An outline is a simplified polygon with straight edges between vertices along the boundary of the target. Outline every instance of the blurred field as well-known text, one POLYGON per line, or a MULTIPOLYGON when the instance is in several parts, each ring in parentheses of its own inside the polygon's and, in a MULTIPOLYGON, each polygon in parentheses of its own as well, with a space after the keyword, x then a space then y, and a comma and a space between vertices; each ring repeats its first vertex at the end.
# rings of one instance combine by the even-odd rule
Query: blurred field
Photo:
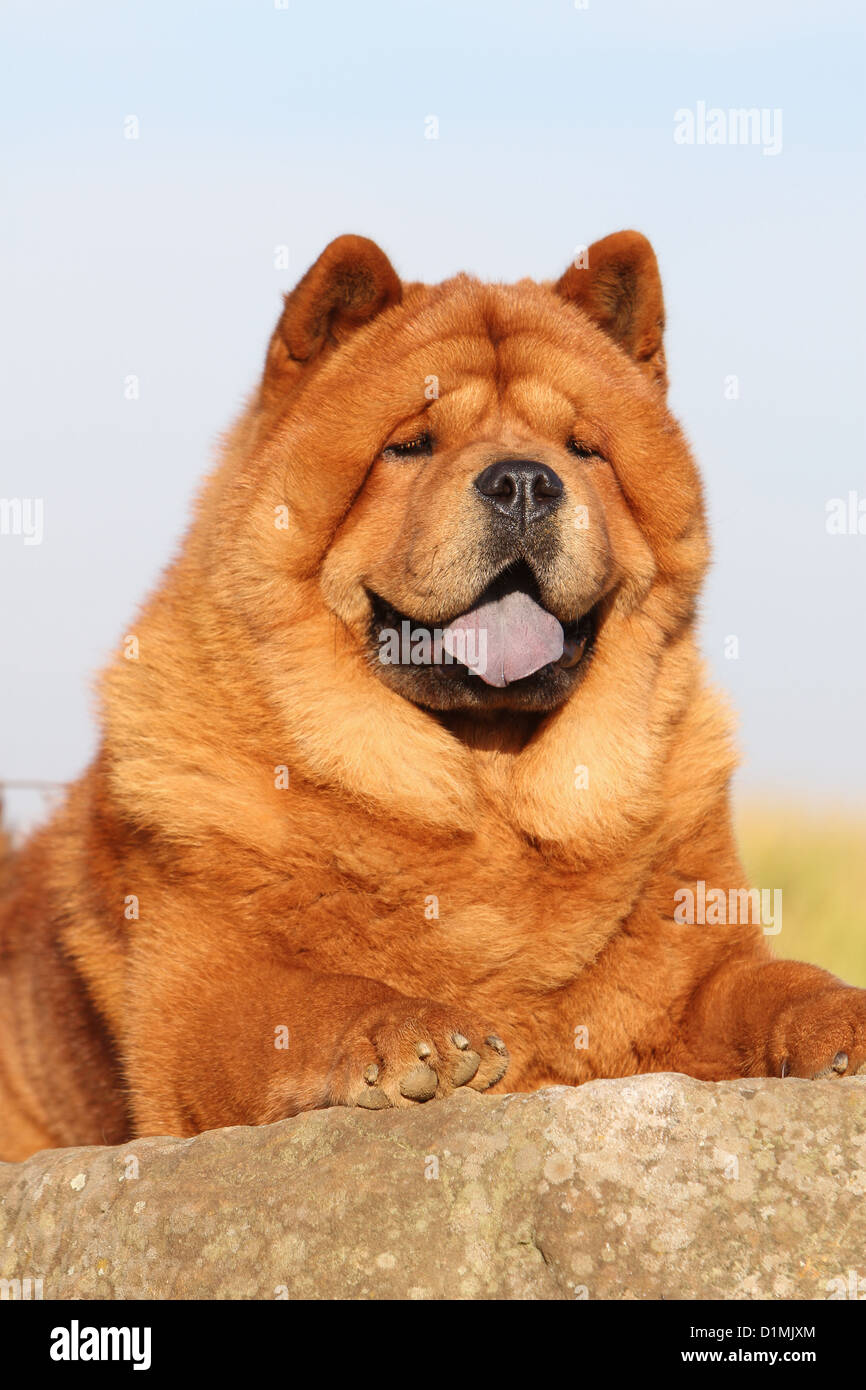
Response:
POLYGON ((825 812, 747 803, 740 811, 737 825, 742 856, 751 882, 756 887, 782 890, 782 931, 769 939, 775 955, 812 961, 853 983, 866 987, 866 813, 825 812))

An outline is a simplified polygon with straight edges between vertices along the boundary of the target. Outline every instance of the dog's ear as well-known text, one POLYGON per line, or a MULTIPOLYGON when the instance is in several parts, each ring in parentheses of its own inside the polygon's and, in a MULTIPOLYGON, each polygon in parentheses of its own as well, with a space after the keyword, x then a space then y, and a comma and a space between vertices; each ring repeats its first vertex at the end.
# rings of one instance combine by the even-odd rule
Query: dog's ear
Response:
POLYGON ((581 309, 641 367, 647 375, 665 389, 667 384, 665 358, 663 345, 664 313, 662 286, 655 254, 649 241, 637 231, 622 231, 594 243, 570 266, 557 283, 556 292, 581 309))
POLYGON ((303 367, 328 348, 339 345, 355 330, 386 308, 400 301, 402 294, 401 282, 384 252, 372 241, 361 236, 343 235, 330 243, 292 291, 285 296, 285 308, 269 345, 263 388, 266 395, 281 395, 303 367))

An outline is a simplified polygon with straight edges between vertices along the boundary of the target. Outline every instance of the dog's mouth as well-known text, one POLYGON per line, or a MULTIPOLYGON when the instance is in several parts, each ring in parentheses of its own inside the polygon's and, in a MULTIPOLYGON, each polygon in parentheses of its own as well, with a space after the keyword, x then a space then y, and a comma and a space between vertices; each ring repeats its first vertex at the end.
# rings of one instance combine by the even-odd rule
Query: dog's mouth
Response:
POLYGON ((531 688, 567 683, 570 687, 579 670, 589 659, 598 627, 599 603, 573 621, 562 621, 544 607, 535 575, 529 565, 522 561, 501 573, 469 608, 435 628, 402 613, 371 591, 373 637, 381 664, 428 671, 435 679, 470 685, 481 698, 484 687, 490 687, 489 695, 515 687, 514 693, 528 693, 531 688))

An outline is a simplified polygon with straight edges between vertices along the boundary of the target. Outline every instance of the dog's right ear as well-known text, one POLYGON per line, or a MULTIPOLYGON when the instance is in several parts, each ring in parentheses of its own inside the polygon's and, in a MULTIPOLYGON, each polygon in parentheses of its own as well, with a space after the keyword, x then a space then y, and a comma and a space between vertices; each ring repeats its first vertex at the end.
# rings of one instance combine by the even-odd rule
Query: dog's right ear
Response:
POLYGON ((373 241, 360 236, 344 235, 331 242, 293 290, 285 298, 285 308, 269 345, 262 390, 265 401, 277 402, 298 377, 304 366, 341 343, 357 329, 383 310, 399 302, 402 296, 402 285, 387 256, 373 241))

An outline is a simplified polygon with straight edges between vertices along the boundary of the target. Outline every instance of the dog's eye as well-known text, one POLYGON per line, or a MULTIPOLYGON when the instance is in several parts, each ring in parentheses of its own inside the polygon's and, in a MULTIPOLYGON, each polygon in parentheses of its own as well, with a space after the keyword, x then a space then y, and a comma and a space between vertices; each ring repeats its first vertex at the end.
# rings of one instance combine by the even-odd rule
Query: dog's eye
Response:
POLYGON ((587 459, 595 457, 599 458, 603 457, 597 449, 588 444, 576 439, 570 439, 567 445, 568 449, 577 457, 581 459, 587 459))
POLYGON ((398 459, 419 456, 426 456, 432 453, 433 442, 430 433, 425 433, 408 441, 386 445, 383 451, 383 455, 388 458, 398 459))

